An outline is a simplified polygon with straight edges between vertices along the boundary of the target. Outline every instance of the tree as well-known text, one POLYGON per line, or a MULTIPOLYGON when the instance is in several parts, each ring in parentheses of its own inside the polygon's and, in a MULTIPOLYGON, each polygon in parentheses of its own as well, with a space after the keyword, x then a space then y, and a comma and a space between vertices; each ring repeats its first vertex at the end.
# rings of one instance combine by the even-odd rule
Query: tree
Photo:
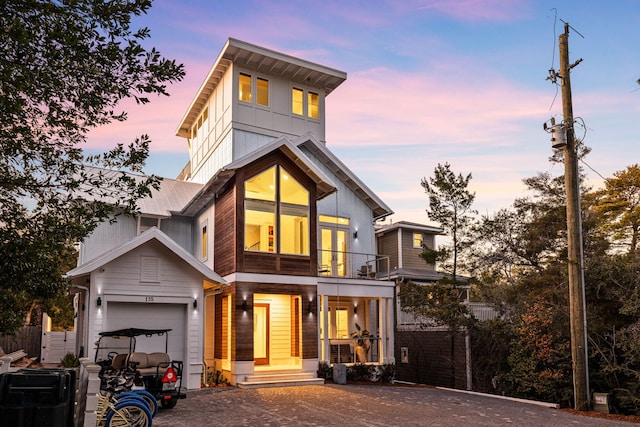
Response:
POLYGON ((131 29, 132 18, 147 12, 151 5, 151 0, 135 0, 124 2, 105 2, 101 0, 81 0, 66 2, 47 0, 32 2, 10 0, 4 3, 0 17, 0 186, 0 333, 11 333, 22 324, 26 310, 34 300, 42 303, 57 296, 65 290, 63 262, 74 243, 83 239, 101 222, 113 215, 117 208, 135 212, 136 200, 147 195, 159 185, 159 178, 131 174, 141 173, 149 150, 149 138, 143 134, 127 145, 119 141, 111 150, 99 155, 85 156, 81 148, 90 129, 115 121, 126 121, 126 113, 117 111, 120 100, 131 98, 142 105, 150 101, 148 95, 168 95, 165 84, 183 79, 184 67, 162 57, 155 48, 145 49, 140 43, 151 35, 147 28, 131 29))
POLYGON ((640 235, 640 168, 637 163, 628 167, 626 170, 615 172, 613 178, 605 180, 605 188, 596 193, 595 207, 604 217, 603 227, 611 233, 612 240, 628 247, 628 252, 637 252, 640 235))
POLYGON ((434 176, 428 179, 423 178, 420 183, 429 197, 429 208, 426 213, 430 219, 439 223, 452 240, 450 248, 443 247, 434 253, 425 247, 423 253, 423 257, 427 263, 435 259, 440 260, 451 254, 453 258, 449 269, 455 282, 457 279, 458 257, 467 244, 463 237, 472 220, 472 215, 476 213, 471 207, 476 195, 468 191, 468 184, 472 177, 471 172, 465 177, 461 174, 455 175, 448 162, 443 165, 438 164, 434 170, 434 176))
POLYGON ((469 322, 469 313, 466 305, 461 304, 463 299, 459 287, 457 272, 459 254, 466 244, 463 237, 471 223, 471 214, 475 212, 470 208, 476 195, 466 190, 472 174, 463 177, 460 173, 457 177, 452 171, 449 164, 438 164, 434 171, 434 176, 428 179, 422 178, 421 184, 429 198, 428 216, 431 220, 438 221, 452 238, 452 245, 442 246, 435 250, 423 245, 421 256, 427 264, 443 263, 445 269, 451 271, 451 277, 444 277, 436 283, 426 286, 412 282, 400 284, 399 297, 403 310, 419 315, 426 324, 448 325, 453 331, 469 322), (451 255, 454 259, 449 263, 451 255))

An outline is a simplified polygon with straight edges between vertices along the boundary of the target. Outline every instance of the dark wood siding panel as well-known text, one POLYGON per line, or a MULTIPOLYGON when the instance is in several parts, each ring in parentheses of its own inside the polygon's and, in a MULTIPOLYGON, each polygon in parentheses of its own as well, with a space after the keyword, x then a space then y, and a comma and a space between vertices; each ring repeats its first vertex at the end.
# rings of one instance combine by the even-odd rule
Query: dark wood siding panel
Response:
POLYGON ((253 294, 245 291, 244 283, 237 283, 237 291, 234 297, 234 304, 232 304, 236 326, 233 331, 235 342, 235 355, 232 351, 232 360, 239 361, 249 361, 254 360, 253 325, 253 294), (246 314, 243 309, 244 295, 247 294, 246 300, 247 304, 247 309, 246 314))
POLYGON ((232 187, 223 194, 216 200, 215 209, 214 252, 214 270, 219 274, 223 276, 234 272, 236 268, 235 263, 235 258, 236 238, 237 234, 236 229, 235 188, 232 187))
POLYGON ((265 273, 270 274, 278 273, 278 257, 276 254, 255 252, 244 252, 243 263, 243 271, 253 273, 265 273))

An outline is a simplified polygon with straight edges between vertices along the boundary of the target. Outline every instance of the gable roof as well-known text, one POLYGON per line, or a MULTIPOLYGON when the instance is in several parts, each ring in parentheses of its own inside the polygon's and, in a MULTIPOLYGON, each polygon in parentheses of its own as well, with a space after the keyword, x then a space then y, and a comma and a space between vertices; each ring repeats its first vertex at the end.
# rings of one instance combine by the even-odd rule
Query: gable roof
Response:
POLYGON ((160 184, 160 190, 152 189, 150 197, 145 197, 137 201, 137 205, 141 214, 163 217, 169 217, 172 213, 181 211, 184 207, 200 190, 204 185, 199 183, 163 178, 160 184))
POLYGON ((222 190, 229 181, 235 174, 237 170, 251 163, 276 150, 279 150, 293 162, 317 184, 317 200, 321 199, 335 192, 336 188, 328 176, 310 161, 306 155, 293 143, 287 137, 282 136, 223 167, 215 174, 181 211, 180 213, 186 215, 194 215, 210 202, 217 192, 222 190))
POLYGON ((343 163, 324 144, 320 142, 311 133, 307 133, 293 140, 293 143, 300 147, 304 147, 325 166, 366 204, 372 209, 374 220, 386 217, 394 213, 378 196, 343 163))
POLYGON ((185 262, 204 276, 208 280, 223 285, 229 285, 223 278, 198 260, 164 233, 156 227, 152 227, 135 238, 121 245, 106 252, 100 256, 84 264, 73 269, 64 276, 71 279, 89 274, 93 271, 143 245, 152 240, 156 240, 175 254, 185 262))
POLYGON ((324 89, 326 96, 347 79, 346 73, 338 70, 238 40, 233 38, 229 38, 220 53, 177 128, 175 135, 188 138, 190 129, 210 96, 227 69, 235 63, 241 66, 268 74, 276 74, 292 81, 324 89))

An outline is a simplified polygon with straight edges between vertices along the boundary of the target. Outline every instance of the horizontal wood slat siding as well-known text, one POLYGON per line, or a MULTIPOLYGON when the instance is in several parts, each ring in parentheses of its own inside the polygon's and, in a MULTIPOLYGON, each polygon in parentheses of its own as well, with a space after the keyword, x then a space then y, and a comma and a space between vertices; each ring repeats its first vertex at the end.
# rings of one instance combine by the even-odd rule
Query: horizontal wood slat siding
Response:
MULTIPOLYGON (((413 248, 413 234, 415 233, 410 230, 404 230, 402 239, 403 267, 408 268, 426 270, 434 270, 434 265, 426 263, 420 256, 422 252, 422 248, 413 248)), ((428 247, 433 248, 433 236, 422 234, 423 241, 428 247)))
POLYGON ((389 257, 389 263, 391 270, 399 267, 398 259, 398 243, 397 233, 384 233, 378 240, 378 251, 381 255, 385 255, 389 257))

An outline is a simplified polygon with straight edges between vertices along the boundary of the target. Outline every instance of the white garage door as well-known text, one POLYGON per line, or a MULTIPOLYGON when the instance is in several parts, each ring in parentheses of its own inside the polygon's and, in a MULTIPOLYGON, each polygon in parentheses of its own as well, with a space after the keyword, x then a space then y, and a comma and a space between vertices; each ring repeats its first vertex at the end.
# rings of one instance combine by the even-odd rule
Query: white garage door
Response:
MULTIPOLYGON (((185 361, 186 306, 182 304, 165 304, 155 303, 149 304, 114 302, 109 302, 107 308, 107 326, 105 330, 114 330, 128 328, 157 329, 172 329, 168 334, 168 352, 172 359, 185 361)), ((151 337, 141 336, 136 338, 136 351, 151 353, 151 352, 164 351, 166 338, 155 335, 151 337)))

